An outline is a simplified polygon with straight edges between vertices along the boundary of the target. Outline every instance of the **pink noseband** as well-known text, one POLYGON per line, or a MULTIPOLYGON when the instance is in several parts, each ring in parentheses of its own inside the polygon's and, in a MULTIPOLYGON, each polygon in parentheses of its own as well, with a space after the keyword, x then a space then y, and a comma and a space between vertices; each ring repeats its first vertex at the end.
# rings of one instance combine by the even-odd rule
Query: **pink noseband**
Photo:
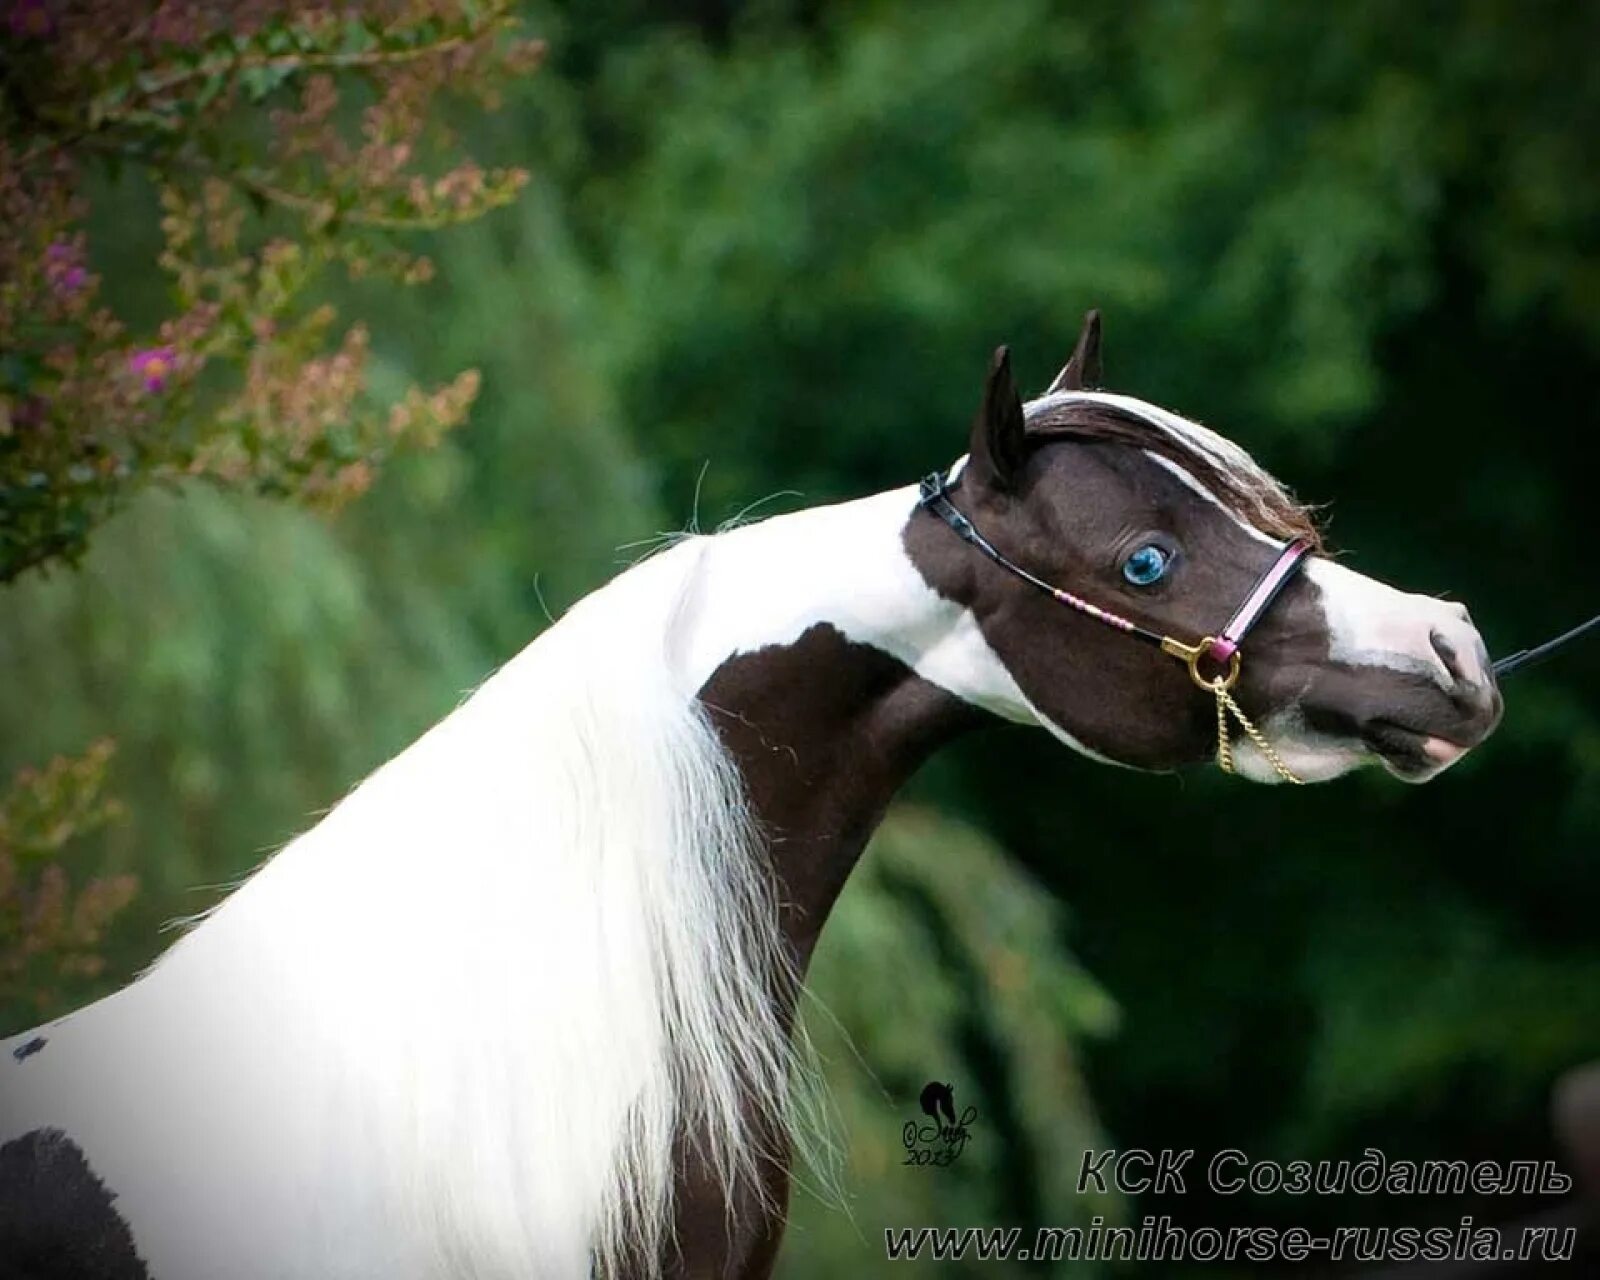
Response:
POLYGON ((1211 639, 1206 651, 1209 657, 1219 663, 1228 663, 1237 652, 1244 638, 1264 614, 1284 587, 1299 569, 1310 550, 1309 544, 1297 538, 1285 547, 1274 563, 1258 581, 1219 634, 1211 639))

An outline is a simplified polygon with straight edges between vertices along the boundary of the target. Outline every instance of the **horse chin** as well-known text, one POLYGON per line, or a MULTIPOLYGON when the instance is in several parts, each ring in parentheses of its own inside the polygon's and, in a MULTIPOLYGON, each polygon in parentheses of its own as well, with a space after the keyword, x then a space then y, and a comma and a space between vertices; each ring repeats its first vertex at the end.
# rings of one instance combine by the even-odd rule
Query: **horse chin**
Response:
MULTIPOLYGON (((1328 782, 1371 765, 1380 764, 1391 776, 1408 783, 1418 784, 1432 780, 1466 755, 1470 747, 1431 733, 1392 722, 1378 720, 1357 734, 1330 734, 1307 726, 1302 710, 1296 709, 1276 715, 1263 725, 1265 736, 1283 762, 1304 783, 1328 782)), ((1253 782, 1276 783, 1282 780, 1266 757, 1242 734, 1233 734, 1234 766, 1239 776, 1253 782)))
POLYGON ((1500 719, 1503 705, 1497 690, 1490 686, 1484 690, 1445 690, 1432 684, 1411 679, 1379 687, 1376 692, 1351 694, 1348 682, 1335 686, 1335 691, 1349 695, 1337 701, 1321 696, 1301 704, 1300 715, 1309 737, 1337 745, 1358 755, 1363 763, 1378 763, 1395 779, 1412 784, 1430 781, 1457 763, 1492 734, 1500 719))
MULTIPOLYGON (((1414 785, 1433 780, 1467 754, 1469 748, 1442 738, 1396 726, 1384 726, 1362 736, 1359 740, 1330 739, 1319 741, 1313 738, 1278 744, 1279 753, 1302 780, 1309 783, 1329 781, 1376 763, 1395 779, 1414 785)), ((1240 772, 1261 781, 1275 781, 1266 762, 1240 751, 1240 772)))
MULTIPOLYGON (((1262 726, 1267 739, 1277 754, 1298 779, 1306 783, 1329 782, 1372 762, 1372 754, 1359 744, 1308 730, 1297 712, 1292 711, 1274 717, 1262 726)), ((1239 776, 1251 781, 1273 784, 1283 781, 1266 757, 1242 735, 1235 733, 1233 740, 1235 769, 1239 776)))
POLYGON ((1435 778, 1466 755, 1470 748, 1442 737, 1394 723, 1378 722, 1368 728, 1364 736, 1366 744, 1374 756, 1391 775, 1402 781, 1419 784, 1435 778))

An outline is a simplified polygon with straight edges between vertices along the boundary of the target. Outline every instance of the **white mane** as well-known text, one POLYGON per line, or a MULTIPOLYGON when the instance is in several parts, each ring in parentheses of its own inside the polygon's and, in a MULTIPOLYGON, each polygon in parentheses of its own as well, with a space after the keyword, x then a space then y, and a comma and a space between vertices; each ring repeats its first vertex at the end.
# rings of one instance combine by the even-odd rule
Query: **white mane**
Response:
POLYGON ((670 1238, 675 1139, 685 1127, 724 1188, 757 1185, 750 1108, 787 1122, 793 1053, 771 997, 793 978, 782 952, 772 891, 737 773, 699 707, 676 646, 681 612, 692 603, 706 540, 693 539, 662 553, 584 600, 435 728, 360 785, 317 826, 284 849, 131 987, 47 1030, 57 1070, 16 1074, 22 1088, 0 1097, 0 1135, 57 1119, 70 1101, 70 1128, 139 1226, 139 1244, 156 1275, 208 1275, 209 1259, 255 1258, 265 1274, 366 1275, 372 1239, 387 1240, 387 1276, 589 1276, 654 1275, 670 1238), (114 1084, 73 1078, 72 1062, 118 1061, 114 1084))

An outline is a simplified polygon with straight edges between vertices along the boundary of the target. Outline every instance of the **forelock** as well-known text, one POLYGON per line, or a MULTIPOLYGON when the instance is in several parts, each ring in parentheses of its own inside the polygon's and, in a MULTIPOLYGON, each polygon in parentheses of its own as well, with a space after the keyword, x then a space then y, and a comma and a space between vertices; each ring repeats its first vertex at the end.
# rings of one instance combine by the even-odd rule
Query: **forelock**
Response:
POLYGON ((1321 551, 1322 538, 1311 511, 1239 446, 1205 426, 1135 398, 1098 392, 1070 391, 1044 396, 1025 405, 1025 418, 1030 436, 1118 443, 1150 452, 1182 469, 1232 514, 1266 535, 1284 540, 1302 538, 1321 551))

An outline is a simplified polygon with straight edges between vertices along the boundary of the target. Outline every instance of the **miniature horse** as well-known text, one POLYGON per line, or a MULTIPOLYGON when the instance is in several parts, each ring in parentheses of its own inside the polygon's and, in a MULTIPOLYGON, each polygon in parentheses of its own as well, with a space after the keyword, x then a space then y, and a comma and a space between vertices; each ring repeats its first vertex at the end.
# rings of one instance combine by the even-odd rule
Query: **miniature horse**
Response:
POLYGON ((1070 361, 1043 396, 1023 406, 1003 351, 992 365, 965 459, 927 483, 676 543, 579 603, 450 715, 274 857, 126 989, 6 1043, 0 1056, 0 1274, 97 1280, 765 1277, 781 1241, 794 1136, 792 1021, 798 982, 849 872, 897 789, 934 749, 994 716, 1039 727, 1091 758, 1154 771, 1218 759, 1253 780, 1323 781, 1374 759, 1407 781, 1431 778, 1491 732, 1502 707, 1481 641, 1462 606, 1391 589, 1323 557, 1307 513, 1236 445, 1150 403, 1098 392, 1099 324, 1092 313, 1070 361))

